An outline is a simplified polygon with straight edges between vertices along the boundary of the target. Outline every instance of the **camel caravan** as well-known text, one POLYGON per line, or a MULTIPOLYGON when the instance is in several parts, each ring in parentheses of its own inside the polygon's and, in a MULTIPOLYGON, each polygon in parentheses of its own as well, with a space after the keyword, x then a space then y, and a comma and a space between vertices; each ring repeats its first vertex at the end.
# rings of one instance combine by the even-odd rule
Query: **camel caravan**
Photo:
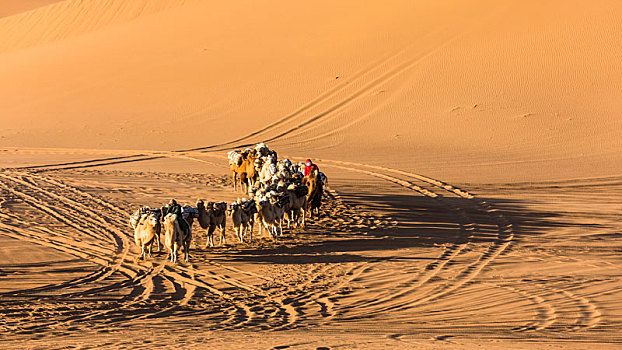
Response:
POLYGON ((198 199, 195 207, 187 205, 181 206, 173 199, 166 205, 159 208, 141 207, 130 216, 129 222, 134 232, 135 243, 140 249, 139 259, 145 259, 152 256, 152 245, 159 252, 163 244, 171 262, 177 263, 177 253, 181 250, 184 254, 184 261, 188 263, 190 244, 193 238, 192 229, 195 219, 206 234, 206 249, 214 246, 214 231, 219 230, 218 246, 226 245, 225 229, 228 216, 231 221, 236 240, 242 243, 251 243, 253 239, 253 227, 257 222, 259 237, 264 230, 271 239, 278 240, 283 233, 284 223, 287 228, 304 228, 308 217, 319 216, 323 192, 328 178, 309 159, 304 163, 294 163, 288 159, 278 160, 276 152, 262 142, 253 147, 229 152, 228 157, 233 183, 233 190, 243 192, 247 197, 239 198, 228 205, 224 202, 206 202, 198 199), (163 243, 160 236, 164 232, 163 243))

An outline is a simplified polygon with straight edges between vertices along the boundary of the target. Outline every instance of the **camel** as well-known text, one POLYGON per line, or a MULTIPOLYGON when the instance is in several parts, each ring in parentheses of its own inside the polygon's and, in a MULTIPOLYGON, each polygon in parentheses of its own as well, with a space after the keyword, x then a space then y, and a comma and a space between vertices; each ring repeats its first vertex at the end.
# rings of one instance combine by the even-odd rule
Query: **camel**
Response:
POLYGON ((308 190, 307 186, 300 184, 290 184, 287 188, 286 192, 289 196, 289 203, 285 207, 285 218, 287 221, 287 227, 290 228, 290 222, 293 221, 296 228, 299 224, 299 218, 301 214, 302 220, 301 225, 305 228, 305 219, 307 208, 307 198, 308 190))
POLYGON ((262 196, 256 203, 256 208, 257 212, 255 215, 257 220, 259 224, 259 236, 262 232, 262 228, 268 231, 268 233, 274 240, 278 239, 275 222, 276 220, 277 214, 273 205, 268 198, 262 196))
POLYGON ((257 211, 254 199, 247 200, 243 198, 240 202, 241 207, 243 211, 247 218, 247 223, 246 221, 247 229, 250 233, 249 242, 252 242, 253 226, 254 226, 255 218, 257 211))
POLYGON ((255 183, 258 177, 258 172, 255 167, 255 161, 257 160, 256 151, 253 149, 248 149, 240 153, 233 151, 229 152, 229 160, 230 168, 234 185, 234 191, 237 191, 238 175, 239 177, 239 182, 242 189, 245 192, 255 183))
POLYGON ((255 219, 256 210, 255 201, 242 198, 232 203, 230 208, 229 213, 232 218, 232 220, 236 234, 242 243, 248 232, 250 232, 249 243, 252 242, 252 236, 255 219))
POLYGON ((240 243, 244 243, 244 237, 246 233, 248 222, 248 217, 241 206, 239 202, 234 202, 230 204, 229 214, 232 220, 234 231, 240 242, 240 243))
POLYGON ((184 205, 182 209, 183 215, 182 215, 184 219, 187 223, 190 231, 191 232, 195 217, 196 218, 198 218, 198 209, 192 207, 188 205, 184 205))
POLYGON ((159 222, 158 218, 156 214, 152 212, 142 215, 136 226, 134 232, 134 237, 136 245, 141 248, 141 253, 139 259, 144 259, 147 251, 150 258, 152 255, 151 248, 153 241, 156 236, 156 227, 159 227, 159 222))
POLYGON ((167 214, 164 219, 165 237, 165 247, 169 250, 170 262, 177 263, 177 251, 183 247, 185 263, 189 261, 189 248, 191 240, 191 233, 182 231, 177 220, 177 214, 167 214))
POLYGON ((278 238, 282 233, 282 224, 284 212, 284 207, 287 203, 287 196, 279 195, 275 192, 271 192, 259 199, 256 203, 256 211, 257 209, 256 217, 259 222, 260 231, 259 234, 261 235, 262 226, 267 230, 269 234, 274 240, 278 240, 278 238), (277 224, 279 228, 279 232, 277 234, 277 224))
POLYGON ((259 177, 259 171, 256 167, 256 162, 258 159, 255 150, 251 150, 243 161, 243 165, 246 176, 247 184, 247 189, 253 186, 259 177))
POLYGON ((207 206, 203 200, 198 200, 196 204, 198 212, 198 221, 200 226, 207 231, 207 238, 206 247, 214 247, 213 234, 217 226, 220 231, 220 245, 226 244, 225 228, 226 226, 226 212, 227 206, 225 202, 218 202, 220 203, 207 202, 207 206))
POLYGON ((320 215, 319 209, 321 205, 321 201, 323 193, 323 186, 322 181, 317 170, 313 171, 313 172, 303 179, 303 183, 308 187, 309 191, 307 195, 307 206, 310 218, 313 217, 314 213, 318 216, 320 215))
POLYGON ((235 192, 238 189, 236 188, 238 181, 238 175, 242 176, 243 173, 241 168, 243 165, 243 158, 241 154, 236 151, 230 151, 228 154, 229 163, 232 176, 233 184, 233 188, 235 192))
POLYGON ((153 242, 155 243, 157 252, 160 252, 160 239, 161 227, 160 218, 163 217, 159 209, 152 209, 147 206, 140 208, 130 216, 129 223, 131 228, 135 230, 142 217, 150 213, 156 214, 157 222, 155 229, 155 234, 153 242))

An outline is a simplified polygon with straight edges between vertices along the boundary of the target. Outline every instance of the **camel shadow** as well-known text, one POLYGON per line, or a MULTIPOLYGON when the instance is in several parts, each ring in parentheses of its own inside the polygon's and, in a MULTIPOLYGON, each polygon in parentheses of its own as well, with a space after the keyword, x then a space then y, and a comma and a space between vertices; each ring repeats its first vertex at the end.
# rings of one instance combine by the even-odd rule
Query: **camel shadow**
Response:
POLYGON ((498 214, 502 214, 505 220, 512 224, 515 240, 520 241, 523 237, 543 234, 550 230, 565 227, 576 227, 595 228, 599 225, 568 222, 563 219, 563 215, 555 212, 535 210, 520 200, 481 198, 479 202, 463 198, 454 198, 444 197, 441 202, 428 197, 397 194, 350 194, 341 196, 355 212, 359 207, 383 217, 390 217, 397 222, 396 226, 354 230, 345 233, 324 225, 315 225, 312 221, 304 232, 284 234, 280 244, 270 247, 241 247, 227 251, 220 252, 209 259, 225 262, 252 262, 284 264, 335 263, 392 260, 425 260, 430 258, 424 255, 404 257, 402 249, 439 247, 468 242, 479 244, 499 241, 500 223, 498 214), (498 211, 491 212, 480 205, 481 201, 491 203, 498 211), (297 234, 308 239, 302 243, 296 239, 297 234))

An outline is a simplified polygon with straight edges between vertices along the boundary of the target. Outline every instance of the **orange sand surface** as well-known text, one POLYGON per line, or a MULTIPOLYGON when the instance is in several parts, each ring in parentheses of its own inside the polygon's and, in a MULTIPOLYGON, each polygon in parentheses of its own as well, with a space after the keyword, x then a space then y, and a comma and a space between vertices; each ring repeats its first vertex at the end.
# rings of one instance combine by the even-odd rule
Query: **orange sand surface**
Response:
POLYGON ((622 237, 622 4, 618 1, 467 1, 447 0, 214 2, 195 0, 32 0, 0 2, 0 309, 0 341, 8 348, 140 348, 144 347, 304 349, 341 348, 615 348, 622 343, 622 283, 620 276, 622 237), (236 243, 228 222, 226 247, 205 248, 205 233, 195 224, 189 262, 169 263, 164 252, 140 262, 127 216, 143 205, 159 207, 172 198, 193 205, 198 198, 231 202, 244 194, 233 191, 226 153, 265 141, 282 158, 313 159, 329 178, 320 218, 311 219, 306 228, 288 228, 279 242, 262 236, 251 243, 236 243))

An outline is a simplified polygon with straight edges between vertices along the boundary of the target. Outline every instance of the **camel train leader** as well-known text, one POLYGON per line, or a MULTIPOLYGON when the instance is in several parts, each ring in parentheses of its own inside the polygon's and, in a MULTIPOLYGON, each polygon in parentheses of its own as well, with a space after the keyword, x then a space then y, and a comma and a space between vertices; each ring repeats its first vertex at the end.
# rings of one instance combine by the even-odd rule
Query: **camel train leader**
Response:
POLYGON ((176 214, 178 223, 182 231, 187 232, 189 231, 189 226, 187 222, 183 218, 182 208, 181 205, 177 203, 175 199, 171 199, 168 204, 168 208, 164 214, 163 212, 163 216, 166 216, 168 214, 176 214))
POLYGON ((305 164, 304 175, 305 177, 309 175, 315 170, 317 170, 319 174, 319 167, 315 164, 309 159, 307 159, 305 164))

